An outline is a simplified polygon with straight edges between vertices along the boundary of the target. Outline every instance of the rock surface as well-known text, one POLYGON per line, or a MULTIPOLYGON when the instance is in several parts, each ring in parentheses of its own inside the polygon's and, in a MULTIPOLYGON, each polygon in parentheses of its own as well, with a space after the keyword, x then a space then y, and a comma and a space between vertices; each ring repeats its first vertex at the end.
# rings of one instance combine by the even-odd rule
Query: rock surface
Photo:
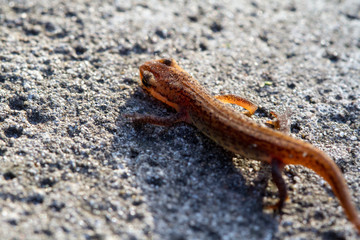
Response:
POLYGON ((287 202, 282 219, 263 208, 277 200, 277 190, 271 181, 269 167, 256 161, 234 156, 216 145, 191 126, 181 124, 168 128, 147 125, 137 126, 122 120, 121 114, 134 112, 167 115, 175 112, 148 96, 138 86, 138 68, 144 61, 162 57, 172 57, 214 94, 231 93, 245 97, 261 106, 253 119, 264 122, 272 110, 289 114, 291 135, 313 144, 330 155, 343 171, 356 204, 360 208, 360 1, 240 1, 236 0, 222 1, 87 1, 83 0, 63 1, 0 1, 0 222, 0 239, 272 239, 357 239, 356 233, 327 184, 317 175, 303 167, 287 166, 284 172, 291 201, 287 202))

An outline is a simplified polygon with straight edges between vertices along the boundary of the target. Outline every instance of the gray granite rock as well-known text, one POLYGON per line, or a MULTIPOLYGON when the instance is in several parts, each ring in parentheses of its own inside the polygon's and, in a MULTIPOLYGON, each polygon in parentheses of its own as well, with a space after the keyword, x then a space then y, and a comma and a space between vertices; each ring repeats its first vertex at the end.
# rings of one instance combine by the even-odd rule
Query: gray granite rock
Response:
POLYGON ((120 114, 137 112, 164 115, 174 114, 173 110, 145 94, 138 86, 138 68, 144 61, 162 57, 172 57, 214 94, 230 93, 240 95, 258 104, 260 108, 254 117, 254 121, 265 122, 271 110, 289 114, 291 134, 318 147, 330 155, 343 171, 356 204, 360 209, 360 22, 358 1, 143 1, 50 1, 0 0, 0 219, 0 239, 284 239, 354 239, 358 237, 329 187, 319 176, 300 166, 287 166, 284 172, 291 201, 287 202, 282 218, 263 207, 276 201, 277 189, 271 181, 269 167, 257 161, 241 158, 223 150, 192 126, 181 124, 168 128, 147 125, 139 126, 124 121, 120 114))

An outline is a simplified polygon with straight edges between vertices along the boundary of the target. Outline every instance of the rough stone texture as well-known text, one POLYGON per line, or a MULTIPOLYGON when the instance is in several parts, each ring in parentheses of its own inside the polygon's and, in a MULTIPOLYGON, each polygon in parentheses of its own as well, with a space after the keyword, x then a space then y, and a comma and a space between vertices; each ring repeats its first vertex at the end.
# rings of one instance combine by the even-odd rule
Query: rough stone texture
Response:
POLYGON ((281 220, 263 207, 276 201, 277 191, 270 179, 269 168, 264 164, 228 153, 190 126, 183 124, 168 128, 147 125, 137 126, 122 120, 121 114, 137 112, 166 115, 175 112, 138 89, 138 66, 144 61, 161 57, 172 57, 214 94, 231 93, 243 96, 257 103, 261 107, 253 119, 264 122, 269 116, 269 111, 289 112, 291 134, 315 145, 329 154, 343 170, 356 204, 360 208, 360 1, 238 1, 108 1, 0 1, 0 239, 275 239, 356 239, 357 235, 327 184, 314 173, 301 167, 287 166, 284 172, 291 200, 286 206, 281 220))

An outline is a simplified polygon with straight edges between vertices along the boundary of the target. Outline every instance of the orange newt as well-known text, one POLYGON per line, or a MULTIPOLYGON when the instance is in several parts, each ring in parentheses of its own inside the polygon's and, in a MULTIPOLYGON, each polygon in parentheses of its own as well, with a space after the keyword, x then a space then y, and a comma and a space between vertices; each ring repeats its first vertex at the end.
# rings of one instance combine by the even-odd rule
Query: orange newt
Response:
MULTIPOLYGON (((140 66, 140 76, 142 88, 154 97, 175 109, 177 113, 173 116, 165 117, 135 114, 125 116, 133 121, 164 126, 170 126, 178 122, 186 122, 194 125, 207 136, 226 149, 248 158, 268 162, 271 166, 273 180, 279 191, 279 200, 276 206, 280 212, 287 197, 286 185, 282 175, 283 167, 288 164, 301 165, 313 170, 327 181, 338 198, 349 220, 355 225, 356 229, 360 234, 360 220, 350 195, 346 182, 340 170, 331 158, 326 154, 310 144, 292 137, 279 131, 257 124, 224 103, 229 103, 239 105, 247 110, 246 115, 250 116, 256 111, 257 106, 243 98, 233 95, 211 96, 191 75, 186 72, 172 59, 161 59, 159 60, 149 61, 140 66)), ((279 123, 272 123, 276 127, 279 123)))

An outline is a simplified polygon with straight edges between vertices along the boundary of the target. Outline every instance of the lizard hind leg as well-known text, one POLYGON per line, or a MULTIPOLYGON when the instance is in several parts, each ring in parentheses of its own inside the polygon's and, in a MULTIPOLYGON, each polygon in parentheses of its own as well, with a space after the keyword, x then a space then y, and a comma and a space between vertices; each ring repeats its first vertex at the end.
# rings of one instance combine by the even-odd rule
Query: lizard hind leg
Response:
POLYGON ((280 115, 272 111, 269 113, 276 119, 272 120, 266 121, 266 124, 270 125, 276 130, 278 130, 285 133, 290 133, 290 127, 289 116, 291 113, 289 109, 287 108, 285 113, 281 114, 280 115))
POLYGON ((276 159, 272 159, 271 163, 272 177, 273 180, 278 189, 279 193, 279 199, 278 201, 275 205, 267 207, 278 211, 281 216, 282 212, 282 209, 284 206, 286 200, 288 199, 287 190, 286 184, 282 176, 282 171, 285 165, 281 160, 276 159))
POLYGON ((242 112, 249 117, 254 114, 258 107, 258 106, 246 99, 239 96, 233 95, 229 94, 231 95, 219 95, 215 96, 216 99, 224 103, 228 103, 237 105, 242 107, 246 109, 247 111, 242 112))

